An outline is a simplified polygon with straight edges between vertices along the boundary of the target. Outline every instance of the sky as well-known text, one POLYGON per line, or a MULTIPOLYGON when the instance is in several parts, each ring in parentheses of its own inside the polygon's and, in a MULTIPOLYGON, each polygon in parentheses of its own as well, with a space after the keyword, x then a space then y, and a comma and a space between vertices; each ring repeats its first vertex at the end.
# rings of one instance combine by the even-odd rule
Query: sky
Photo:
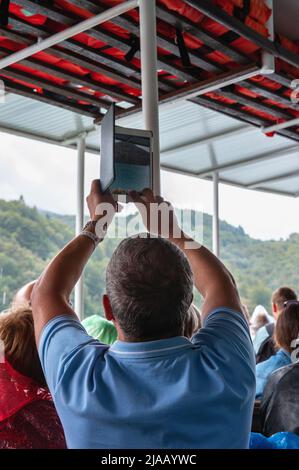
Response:
MULTIPOLYGON (((0 149, 0 199, 10 200, 17 199, 22 195, 28 205, 63 214, 74 214, 76 210, 76 152, 72 150, 0 133, 1 142, 0 149)), ((299 199, 247 190, 220 184, 220 218, 235 226, 242 226, 247 234, 255 238, 264 240, 286 238, 292 233, 299 232, 299 199)), ((161 176, 162 190, 162 195, 179 208, 190 208, 202 210, 212 215, 213 207, 212 182, 197 179, 163 171, 161 176)), ((86 154, 85 191, 87 195, 91 180, 99 176, 99 156, 91 154, 86 154)))

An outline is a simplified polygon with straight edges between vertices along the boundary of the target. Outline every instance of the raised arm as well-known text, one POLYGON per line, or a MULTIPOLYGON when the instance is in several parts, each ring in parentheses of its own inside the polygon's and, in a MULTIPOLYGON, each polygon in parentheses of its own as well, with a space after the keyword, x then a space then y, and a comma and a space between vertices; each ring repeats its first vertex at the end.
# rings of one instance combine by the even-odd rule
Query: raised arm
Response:
POLYGON ((227 307, 242 312, 241 304, 236 284, 231 274, 225 266, 216 256, 203 246, 198 244, 192 248, 186 248, 191 239, 183 233, 181 238, 170 238, 170 241, 175 244, 183 250, 188 258, 192 268, 194 276, 194 282, 196 287, 204 298, 204 302, 202 308, 202 316, 203 318, 211 311, 219 307, 227 307))
MULTIPOLYGON (((78 235, 60 251, 56 257, 51 261, 35 284, 31 296, 31 300, 35 329, 35 333, 37 344, 43 327, 53 318, 60 315, 65 314, 75 315, 75 313, 69 304, 69 299, 72 291, 80 277, 84 268, 95 248, 95 243, 92 238, 84 235, 78 235)), ((91 220, 97 222, 104 217, 108 221, 107 215, 101 212, 101 204, 110 206, 110 217, 114 215, 115 203, 110 193, 101 193, 99 180, 95 180, 92 184, 90 193, 87 200, 91 220)), ((95 224, 91 224, 85 230, 95 235, 96 229, 95 224)))
POLYGON ((13 300, 13 304, 15 305, 19 305, 30 304, 30 300, 33 289, 36 282, 37 281, 31 281, 18 290, 13 300))
POLYGON ((173 209, 169 212, 165 211, 166 217, 169 213, 169 221, 162 220, 161 215, 158 225, 153 220, 155 212, 159 211, 162 215, 161 204, 167 204, 171 209, 171 205, 160 197, 155 197, 151 190, 145 189, 141 195, 134 192, 130 193, 131 198, 141 212, 144 222, 147 227, 149 232, 157 233, 166 238, 183 250, 187 257, 193 270, 195 286, 203 297, 204 301, 201 311, 203 319, 211 311, 219 307, 227 307, 242 312, 241 304, 237 288, 233 277, 225 266, 216 256, 203 246, 198 244, 187 235, 182 232, 174 215, 173 209), (169 229, 165 233, 165 227, 169 229))

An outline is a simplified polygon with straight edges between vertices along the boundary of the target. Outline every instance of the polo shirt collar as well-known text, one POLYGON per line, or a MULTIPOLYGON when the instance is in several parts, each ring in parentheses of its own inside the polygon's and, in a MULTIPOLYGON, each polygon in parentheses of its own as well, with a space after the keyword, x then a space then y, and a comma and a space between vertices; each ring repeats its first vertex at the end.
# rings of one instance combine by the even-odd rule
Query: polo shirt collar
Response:
POLYGON ((153 357, 169 355, 173 353, 176 353, 182 350, 187 349, 193 348, 193 345, 190 340, 185 337, 181 336, 171 338, 153 341, 139 342, 132 342, 116 341, 109 349, 109 353, 115 354, 122 357, 130 357, 134 358, 143 357, 153 357))

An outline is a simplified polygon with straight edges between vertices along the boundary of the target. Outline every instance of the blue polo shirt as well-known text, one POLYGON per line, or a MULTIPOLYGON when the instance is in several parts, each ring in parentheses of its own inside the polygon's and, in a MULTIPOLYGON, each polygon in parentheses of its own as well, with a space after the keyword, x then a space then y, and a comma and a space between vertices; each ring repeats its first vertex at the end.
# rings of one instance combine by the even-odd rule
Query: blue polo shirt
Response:
POLYGON ((136 343, 118 341, 110 347, 101 343, 89 336, 78 320, 71 316, 65 315, 54 318, 46 325, 42 333, 39 348, 40 358, 54 402, 64 428, 68 448, 95 448, 99 449, 128 448, 248 448, 255 391, 255 360, 247 323, 241 314, 223 307, 209 314, 202 329, 190 341, 184 337, 175 337, 164 340, 136 343))

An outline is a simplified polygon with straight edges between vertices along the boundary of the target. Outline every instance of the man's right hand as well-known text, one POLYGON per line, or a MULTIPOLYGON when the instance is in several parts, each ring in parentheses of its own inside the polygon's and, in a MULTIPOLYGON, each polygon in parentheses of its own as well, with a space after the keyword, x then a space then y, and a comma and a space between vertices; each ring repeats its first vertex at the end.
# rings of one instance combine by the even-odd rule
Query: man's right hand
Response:
POLYGON ((117 204, 113 198, 109 190, 104 193, 101 189, 100 181, 101 180, 97 179, 92 181, 91 186, 90 192, 86 199, 90 215, 90 219, 95 221, 100 219, 104 214, 103 212, 110 206, 111 213, 112 217, 117 211, 117 204))
POLYGON ((129 191, 129 196, 131 201, 134 202, 142 217, 143 222, 150 234, 162 236, 164 238, 178 238, 182 236, 182 232, 179 226, 178 221, 174 212, 174 209, 171 204, 160 196, 155 196, 151 189, 145 189, 140 193, 133 191, 129 191))
POLYGON ((174 210, 170 203, 165 201, 159 196, 155 196, 150 189, 144 189, 140 195, 134 191, 129 193, 131 200, 135 203, 141 214, 145 225, 150 233, 160 235, 164 238, 168 238, 173 243, 183 250, 188 258, 191 265, 194 276, 194 282, 196 287, 204 298, 202 309, 203 320, 208 313, 220 307, 227 307, 237 311, 242 312, 239 296, 236 286, 230 273, 216 256, 204 247, 198 244, 183 233, 174 214, 174 210), (192 248, 189 248, 189 241, 192 241, 192 248))

